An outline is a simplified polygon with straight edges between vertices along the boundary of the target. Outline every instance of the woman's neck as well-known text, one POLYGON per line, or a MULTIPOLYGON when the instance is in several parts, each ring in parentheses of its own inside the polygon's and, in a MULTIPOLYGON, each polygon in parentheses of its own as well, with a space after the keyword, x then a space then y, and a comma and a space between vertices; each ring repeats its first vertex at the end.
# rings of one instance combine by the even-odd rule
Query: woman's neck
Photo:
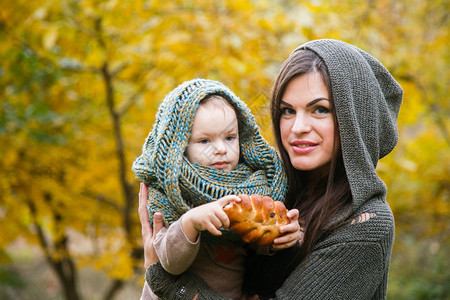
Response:
POLYGON ((316 186, 320 186, 324 184, 323 183, 327 181, 328 176, 328 172, 316 172, 316 170, 312 171, 303 171, 304 184, 309 187, 310 187, 314 190, 316 186))
POLYGON ((323 178, 328 177, 328 176, 330 172, 330 167, 331 163, 329 163, 325 165, 309 171, 305 171, 305 173, 307 177, 307 181, 312 184, 322 181, 323 178))

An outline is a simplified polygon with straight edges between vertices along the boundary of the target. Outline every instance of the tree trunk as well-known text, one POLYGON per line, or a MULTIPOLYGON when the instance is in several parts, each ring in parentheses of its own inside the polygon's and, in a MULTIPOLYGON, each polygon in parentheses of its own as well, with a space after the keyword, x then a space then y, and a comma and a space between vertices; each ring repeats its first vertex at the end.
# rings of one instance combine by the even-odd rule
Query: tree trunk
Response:
MULTIPOLYGON (((76 269, 67 247, 68 236, 64 233, 58 241, 53 241, 53 248, 45 237, 43 229, 37 220, 37 211, 35 206, 30 197, 28 199, 27 203, 30 210, 37 233, 39 241, 44 252, 47 261, 55 273, 63 288, 64 295, 66 300, 81 300, 77 287, 78 284, 77 279, 78 277, 76 269), (61 259, 57 259, 58 255, 61 259)), ((58 223, 61 219, 60 215, 54 211, 52 217, 55 223, 55 227, 58 227, 58 223)), ((47 194, 45 198, 48 203, 50 200, 49 195, 47 194)))

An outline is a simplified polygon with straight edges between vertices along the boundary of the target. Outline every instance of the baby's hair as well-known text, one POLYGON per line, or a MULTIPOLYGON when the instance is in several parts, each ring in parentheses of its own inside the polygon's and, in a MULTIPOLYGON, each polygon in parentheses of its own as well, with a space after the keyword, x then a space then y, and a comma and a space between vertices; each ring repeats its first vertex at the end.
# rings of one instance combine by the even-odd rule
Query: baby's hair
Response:
POLYGON ((213 105, 217 108, 223 109, 226 107, 232 108, 236 115, 238 122, 238 127, 239 129, 243 128, 242 121, 239 114, 238 113, 233 105, 224 97, 218 94, 212 94, 208 95, 199 102, 199 106, 208 105, 213 105))
POLYGON ((208 95, 200 101, 199 105, 213 104, 217 106, 218 107, 222 107, 227 106, 235 110, 234 108, 227 99, 220 95, 215 94, 212 94, 208 95))

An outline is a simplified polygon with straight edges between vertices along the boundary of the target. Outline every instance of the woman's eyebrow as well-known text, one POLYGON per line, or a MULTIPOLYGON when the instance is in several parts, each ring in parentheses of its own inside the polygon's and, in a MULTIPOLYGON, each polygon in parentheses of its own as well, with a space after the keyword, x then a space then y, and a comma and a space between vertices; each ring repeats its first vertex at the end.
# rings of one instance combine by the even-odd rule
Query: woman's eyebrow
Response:
POLYGON ((280 104, 290 107, 294 107, 292 105, 282 100, 281 99, 280 104))
POLYGON ((323 100, 330 101, 329 99, 325 98, 318 98, 310 102, 305 106, 308 107, 309 107, 317 103, 318 102, 323 100))

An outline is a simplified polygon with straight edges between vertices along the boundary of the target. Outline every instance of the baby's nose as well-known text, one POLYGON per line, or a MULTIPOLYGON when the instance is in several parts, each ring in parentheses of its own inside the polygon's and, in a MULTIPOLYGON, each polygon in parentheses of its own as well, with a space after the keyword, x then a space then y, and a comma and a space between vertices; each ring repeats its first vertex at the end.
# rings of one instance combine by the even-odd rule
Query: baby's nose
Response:
POLYGON ((215 155, 216 154, 221 155, 226 154, 227 150, 226 151, 226 146, 223 141, 216 141, 214 144, 215 155))

